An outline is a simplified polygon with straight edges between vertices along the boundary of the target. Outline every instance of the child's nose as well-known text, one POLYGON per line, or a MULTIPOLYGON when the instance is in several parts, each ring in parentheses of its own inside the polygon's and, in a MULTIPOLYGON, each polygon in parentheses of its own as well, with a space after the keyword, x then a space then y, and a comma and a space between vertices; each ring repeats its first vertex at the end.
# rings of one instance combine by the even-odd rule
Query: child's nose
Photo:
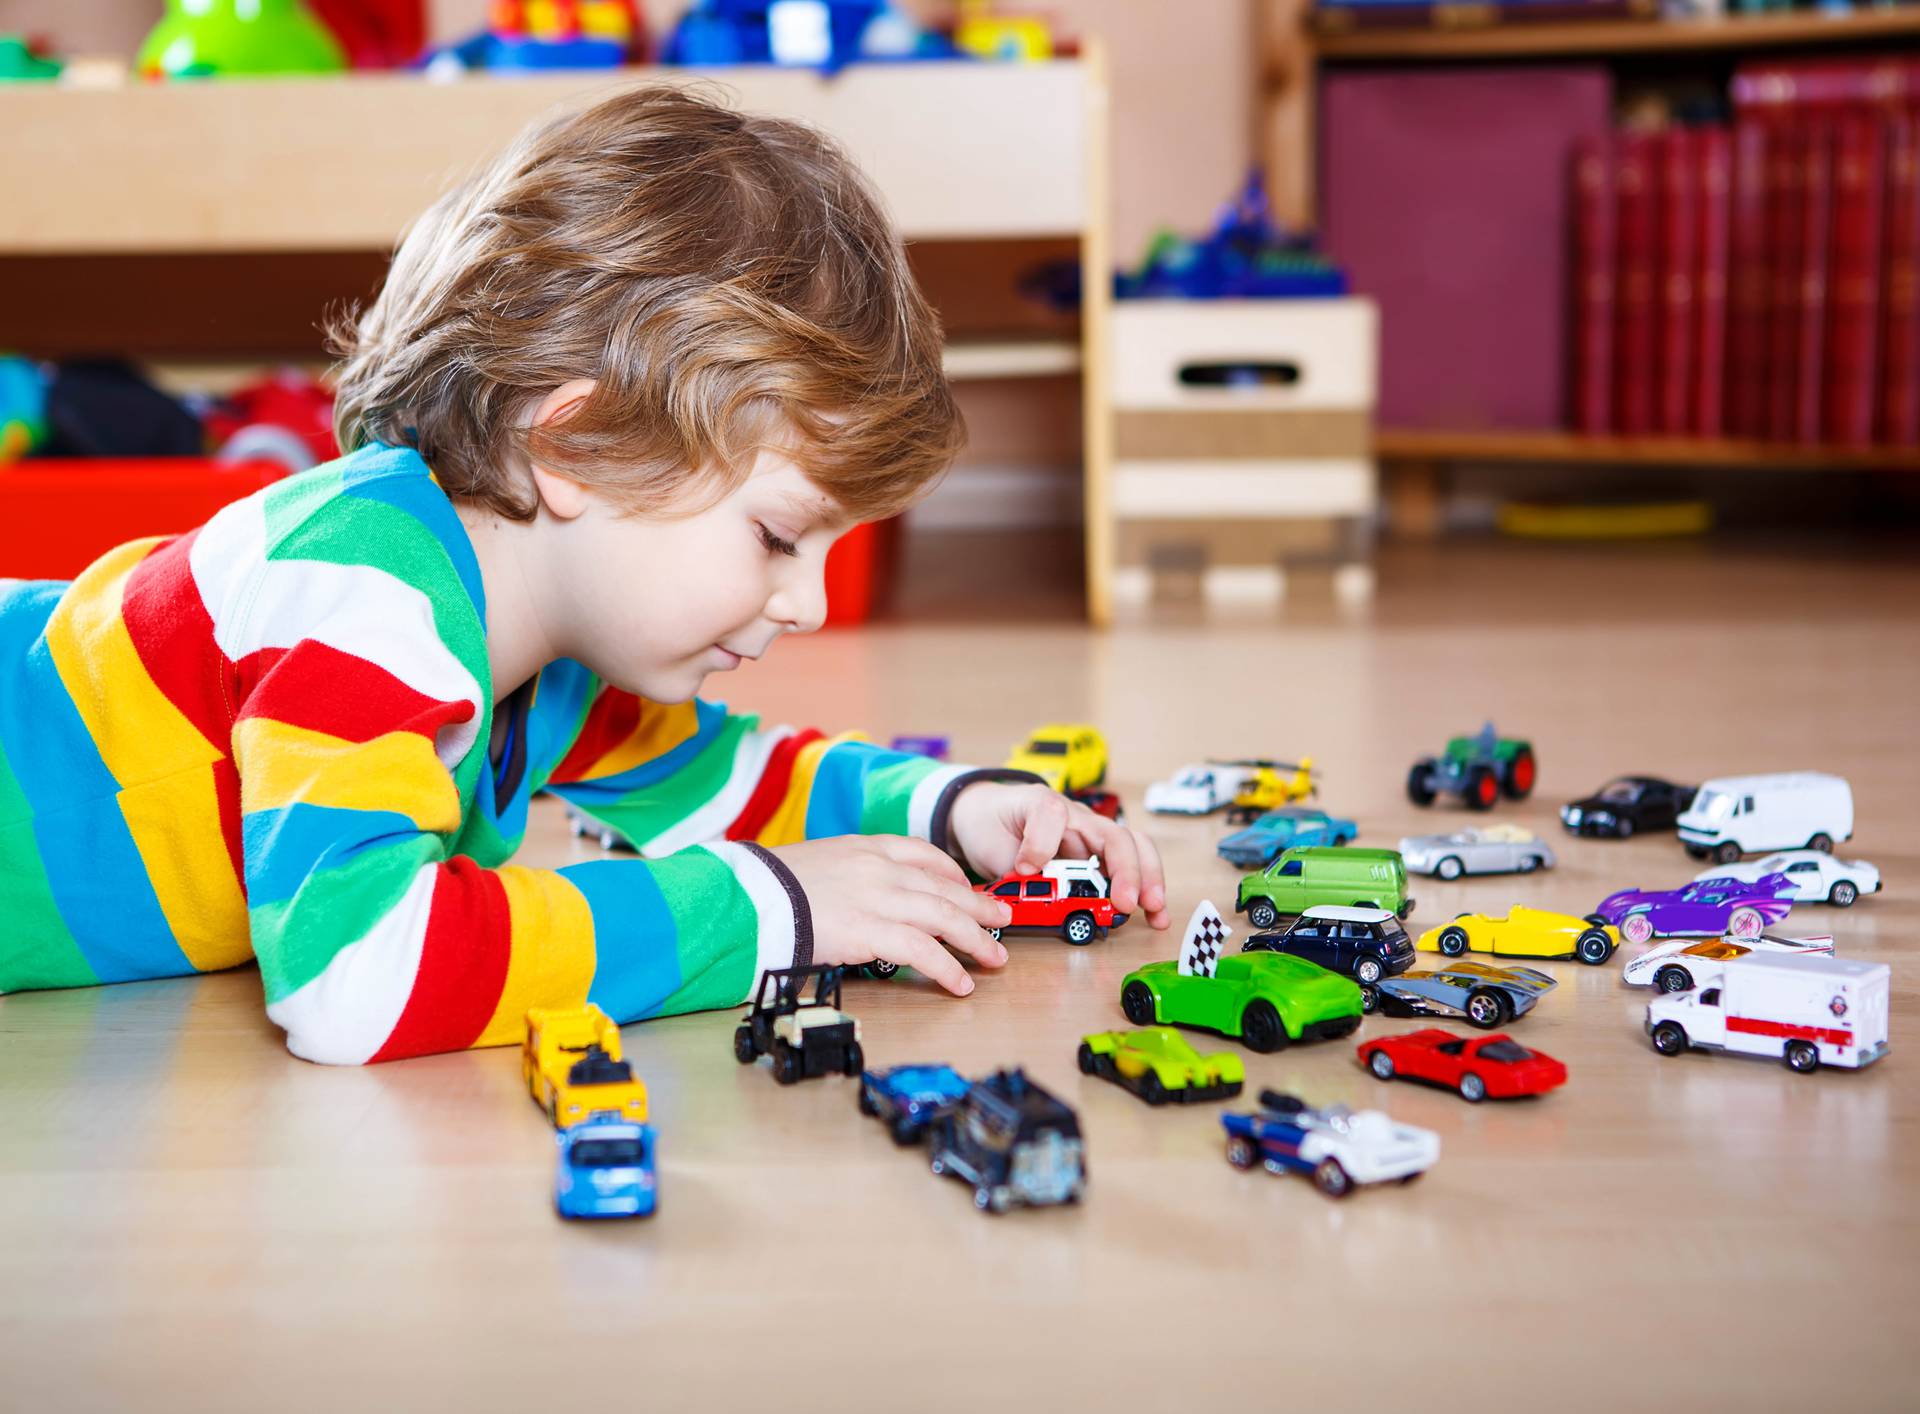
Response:
POLYGON ((819 629, 824 623, 827 607, 824 571, 822 567, 796 576, 777 591, 768 604, 768 616, 784 625, 789 632, 810 633, 819 629))

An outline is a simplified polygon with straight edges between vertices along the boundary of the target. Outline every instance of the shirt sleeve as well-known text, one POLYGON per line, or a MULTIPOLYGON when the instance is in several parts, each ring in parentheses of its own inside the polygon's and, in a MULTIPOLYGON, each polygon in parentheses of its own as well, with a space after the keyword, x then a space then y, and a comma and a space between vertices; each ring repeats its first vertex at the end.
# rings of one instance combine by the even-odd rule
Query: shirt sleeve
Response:
POLYGON ((947 764, 925 756, 886 750, 850 733, 830 737, 814 729, 762 725, 757 715, 730 713, 724 705, 702 700, 665 706, 604 686, 594 697, 573 743, 544 784, 592 820, 618 830, 645 858, 664 859, 687 847, 724 840, 772 847, 804 840, 851 834, 895 834, 921 838, 951 853, 946 826, 953 799, 967 785, 982 779, 1035 779, 1024 773, 947 764))

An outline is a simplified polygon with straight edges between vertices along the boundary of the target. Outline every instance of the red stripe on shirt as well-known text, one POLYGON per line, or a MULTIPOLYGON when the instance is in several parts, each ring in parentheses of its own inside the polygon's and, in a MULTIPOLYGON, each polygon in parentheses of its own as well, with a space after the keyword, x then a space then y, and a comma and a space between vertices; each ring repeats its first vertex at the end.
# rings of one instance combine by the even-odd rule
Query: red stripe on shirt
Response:
POLYGON ((263 650, 240 661, 237 677, 256 684, 238 717, 267 716, 286 724, 359 744, 396 731, 411 731, 432 739, 442 727, 472 719, 475 710, 469 701, 444 702, 419 693, 376 664, 316 640, 304 640, 295 653, 280 648, 263 650))
POLYGON ((246 881, 242 821, 241 785, 236 766, 230 757, 224 756, 212 763, 211 772, 215 789, 221 832, 242 896, 246 897, 246 881))
POLYGON ((782 740, 770 755, 766 766, 754 791, 725 833, 725 838, 732 841, 754 839, 765 826, 787 795, 797 755, 808 743, 822 738, 825 733, 809 727, 782 740))
POLYGON ((634 735, 639 725, 641 700, 634 694, 610 688, 602 690, 590 708, 573 744, 549 778, 553 783, 562 784, 581 780, 585 772, 614 748, 634 735))
POLYGON ((217 645, 213 622, 191 573, 190 555, 199 530, 157 544, 128 574, 122 595, 121 617, 141 664, 166 700, 187 719, 210 745, 225 753, 231 737, 231 665, 217 645))
POLYGON ((476 1041, 498 1005, 506 979, 511 945, 509 903, 498 875, 461 855, 439 867, 420 960, 411 993, 396 1026, 371 1062, 468 1048, 476 1041))

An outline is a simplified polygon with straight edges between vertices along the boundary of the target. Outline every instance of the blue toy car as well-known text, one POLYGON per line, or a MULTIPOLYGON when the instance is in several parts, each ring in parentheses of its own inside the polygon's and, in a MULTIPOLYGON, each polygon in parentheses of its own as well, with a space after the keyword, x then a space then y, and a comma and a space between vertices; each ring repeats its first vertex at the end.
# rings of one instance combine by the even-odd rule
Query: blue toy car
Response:
POLYGON ((905 1146, 920 1142, 934 1118, 965 1096, 970 1082, 948 1065, 900 1065, 884 1071, 863 1071, 856 1101, 861 1113, 882 1119, 897 1144, 905 1146))
POLYGON ((1288 806, 1266 812, 1248 826, 1221 839, 1216 848, 1223 859, 1241 870, 1261 869, 1272 863, 1284 850, 1298 846, 1335 846, 1349 844, 1358 834, 1358 823, 1309 807, 1288 806))
POLYGON ((653 1214, 656 1203, 654 1131, 651 1126, 597 1116, 557 1131, 558 1161, 555 1184, 555 1208, 562 1218, 639 1217, 653 1214))

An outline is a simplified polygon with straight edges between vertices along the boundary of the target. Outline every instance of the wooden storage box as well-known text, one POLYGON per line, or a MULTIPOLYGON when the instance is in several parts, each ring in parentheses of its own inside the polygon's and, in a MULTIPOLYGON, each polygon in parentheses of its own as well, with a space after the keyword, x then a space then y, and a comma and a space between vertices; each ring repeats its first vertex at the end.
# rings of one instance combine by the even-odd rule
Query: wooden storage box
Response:
POLYGON ((1113 522, 1114 598, 1123 604, 1150 598, 1158 575, 1196 575, 1208 600, 1278 599, 1289 567, 1331 567, 1344 593, 1371 589, 1370 553, 1378 495, 1372 445, 1377 383, 1377 310, 1367 299, 1249 301, 1128 301, 1113 308, 1112 475, 1107 503, 1113 522))

